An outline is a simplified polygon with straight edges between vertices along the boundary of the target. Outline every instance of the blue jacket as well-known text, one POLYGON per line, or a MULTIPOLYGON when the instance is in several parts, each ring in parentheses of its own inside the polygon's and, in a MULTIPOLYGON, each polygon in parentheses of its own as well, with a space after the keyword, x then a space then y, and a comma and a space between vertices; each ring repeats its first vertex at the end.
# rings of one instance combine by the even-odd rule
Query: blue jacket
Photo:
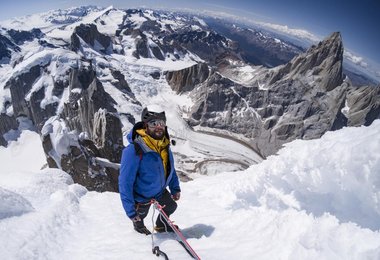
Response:
POLYGON ((127 136, 130 144, 123 150, 119 178, 119 190, 123 206, 126 213, 129 218, 132 218, 136 216, 135 205, 137 203, 149 202, 152 198, 159 199, 162 195, 164 190, 168 185, 172 196, 180 191, 179 180, 174 167, 174 159, 170 147, 168 153, 169 153, 170 171, 168 177, 165 179, 164 169, 160 155, 148 147, 135 131, 138 125, 137 123, 127 136), (142 150, 136 153, 136 143, 138 144, 137 148, 142 150))

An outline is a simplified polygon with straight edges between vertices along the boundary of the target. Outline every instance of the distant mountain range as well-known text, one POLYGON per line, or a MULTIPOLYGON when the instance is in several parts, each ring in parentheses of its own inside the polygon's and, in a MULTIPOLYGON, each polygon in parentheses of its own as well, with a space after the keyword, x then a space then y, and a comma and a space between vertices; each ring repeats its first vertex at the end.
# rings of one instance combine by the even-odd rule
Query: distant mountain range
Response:
POLYGON ((4 22, 0 31, 0 143, 4 146, 24 120, 30 120, 41 135, 49 167, 58 167, 71 174, 74 180, 93 190, 117 190, 118 164, 123 146, 123 131, 127 131, 139 118, 140 109, 152 99, 172 103, 179 115, 186 119, 188 126, 236 138, 252 147, 264 157, 275 153, 286 143, 298 138, 305 139, 319 138, 327 131, 339 129, 345 126, 369 125, 380 116, 380 87, 364 75, 345 67, 343 63, 343 42, 339 32, 334 32, 321 42, 306 50, 269 32, 246 27, 210 17, 199 17, 188 14, 148 10, 123 10, 111 8, 82 7, 49 12, 4 22), (178 100, 186 99, 192 101, 178 106, 174 101, 164 99, 170 88, 177 94, 178 100))

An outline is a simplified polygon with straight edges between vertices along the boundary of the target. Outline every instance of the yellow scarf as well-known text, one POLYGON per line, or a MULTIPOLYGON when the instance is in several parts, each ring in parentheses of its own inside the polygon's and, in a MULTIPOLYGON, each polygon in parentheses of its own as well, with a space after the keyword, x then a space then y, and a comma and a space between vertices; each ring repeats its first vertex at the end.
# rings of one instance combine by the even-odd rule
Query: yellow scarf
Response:
POLYGON ((164 135, 164 138, 160 140, 156 140, 150 136, 146 133, 145 129, 138 129, 136 132, 141 136, 148 147, 159 154, 162 160, 163 165, 165 173, 165 177, 167 177, 168 173, 168 167, 169 157, 168 150, 167 148, 170 142, 164 135))

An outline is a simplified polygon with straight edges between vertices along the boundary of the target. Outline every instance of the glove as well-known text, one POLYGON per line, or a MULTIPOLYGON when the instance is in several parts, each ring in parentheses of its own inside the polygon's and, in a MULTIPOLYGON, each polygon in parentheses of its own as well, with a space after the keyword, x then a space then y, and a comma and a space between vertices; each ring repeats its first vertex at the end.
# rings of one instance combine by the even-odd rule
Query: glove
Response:
POLYGON ((180 199, 181 193, 179 192, 175 193, 177 194, 172 195, 173 200, 178 201, 180 199))
POLYGON ((131 219, 132 221, 133 222, 135 223, 141 221, 141 219, 138 215, 131 219))

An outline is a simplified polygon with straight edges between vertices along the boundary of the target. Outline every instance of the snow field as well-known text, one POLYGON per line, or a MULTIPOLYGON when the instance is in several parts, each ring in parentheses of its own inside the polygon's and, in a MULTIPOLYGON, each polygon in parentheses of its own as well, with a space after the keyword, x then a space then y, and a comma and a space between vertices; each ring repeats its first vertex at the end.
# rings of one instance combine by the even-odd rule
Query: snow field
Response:
MULTIPOLYGON (((380 121, 375 121, 371 127, 347 128, 340 131, 328 133, 319 140, 291 142, 276 156, 272 156, 262 163, 252 166, 247 171, 224 173, 222 167, 218 175, 199 178, 191 182, 182 183, 182 197, 177 210, 171 217, 180 227, 190 243, 202 259, 301 259, 380 259, 379 200, 380 144, 375 137, 380 134, 380 121)), ((0 177, 0 217, 0 248, 4 259, 100 259, 157 259, 151 252, 151 237, 135 233, 130 222, 123 211, 118 194, 109 192, 101 193, 89 192, 83 187, 73 183, 69 175, 57 169, 38 170, 45 161, 41 158, 31 162, 22 169, 2 171, 0 177), (4 202, 10 198, 15 202, 13 208, 4 202)), ((19 145, 25 148, 25 156, 32 150, 42 152, 38 134, 25 130, 18 140, 10 143, 9 148, 0 148, 1 161, 19 145)), ((174 240, 156 237, 155 241, 171 259, 189 259, 188 255, 174 240)), ((9 165, 17 165, 21 155, 7 158, 9 165)), ((152 228, 151 218, 153 213, 152 208, 145 221, 148 228, 152 228)))

